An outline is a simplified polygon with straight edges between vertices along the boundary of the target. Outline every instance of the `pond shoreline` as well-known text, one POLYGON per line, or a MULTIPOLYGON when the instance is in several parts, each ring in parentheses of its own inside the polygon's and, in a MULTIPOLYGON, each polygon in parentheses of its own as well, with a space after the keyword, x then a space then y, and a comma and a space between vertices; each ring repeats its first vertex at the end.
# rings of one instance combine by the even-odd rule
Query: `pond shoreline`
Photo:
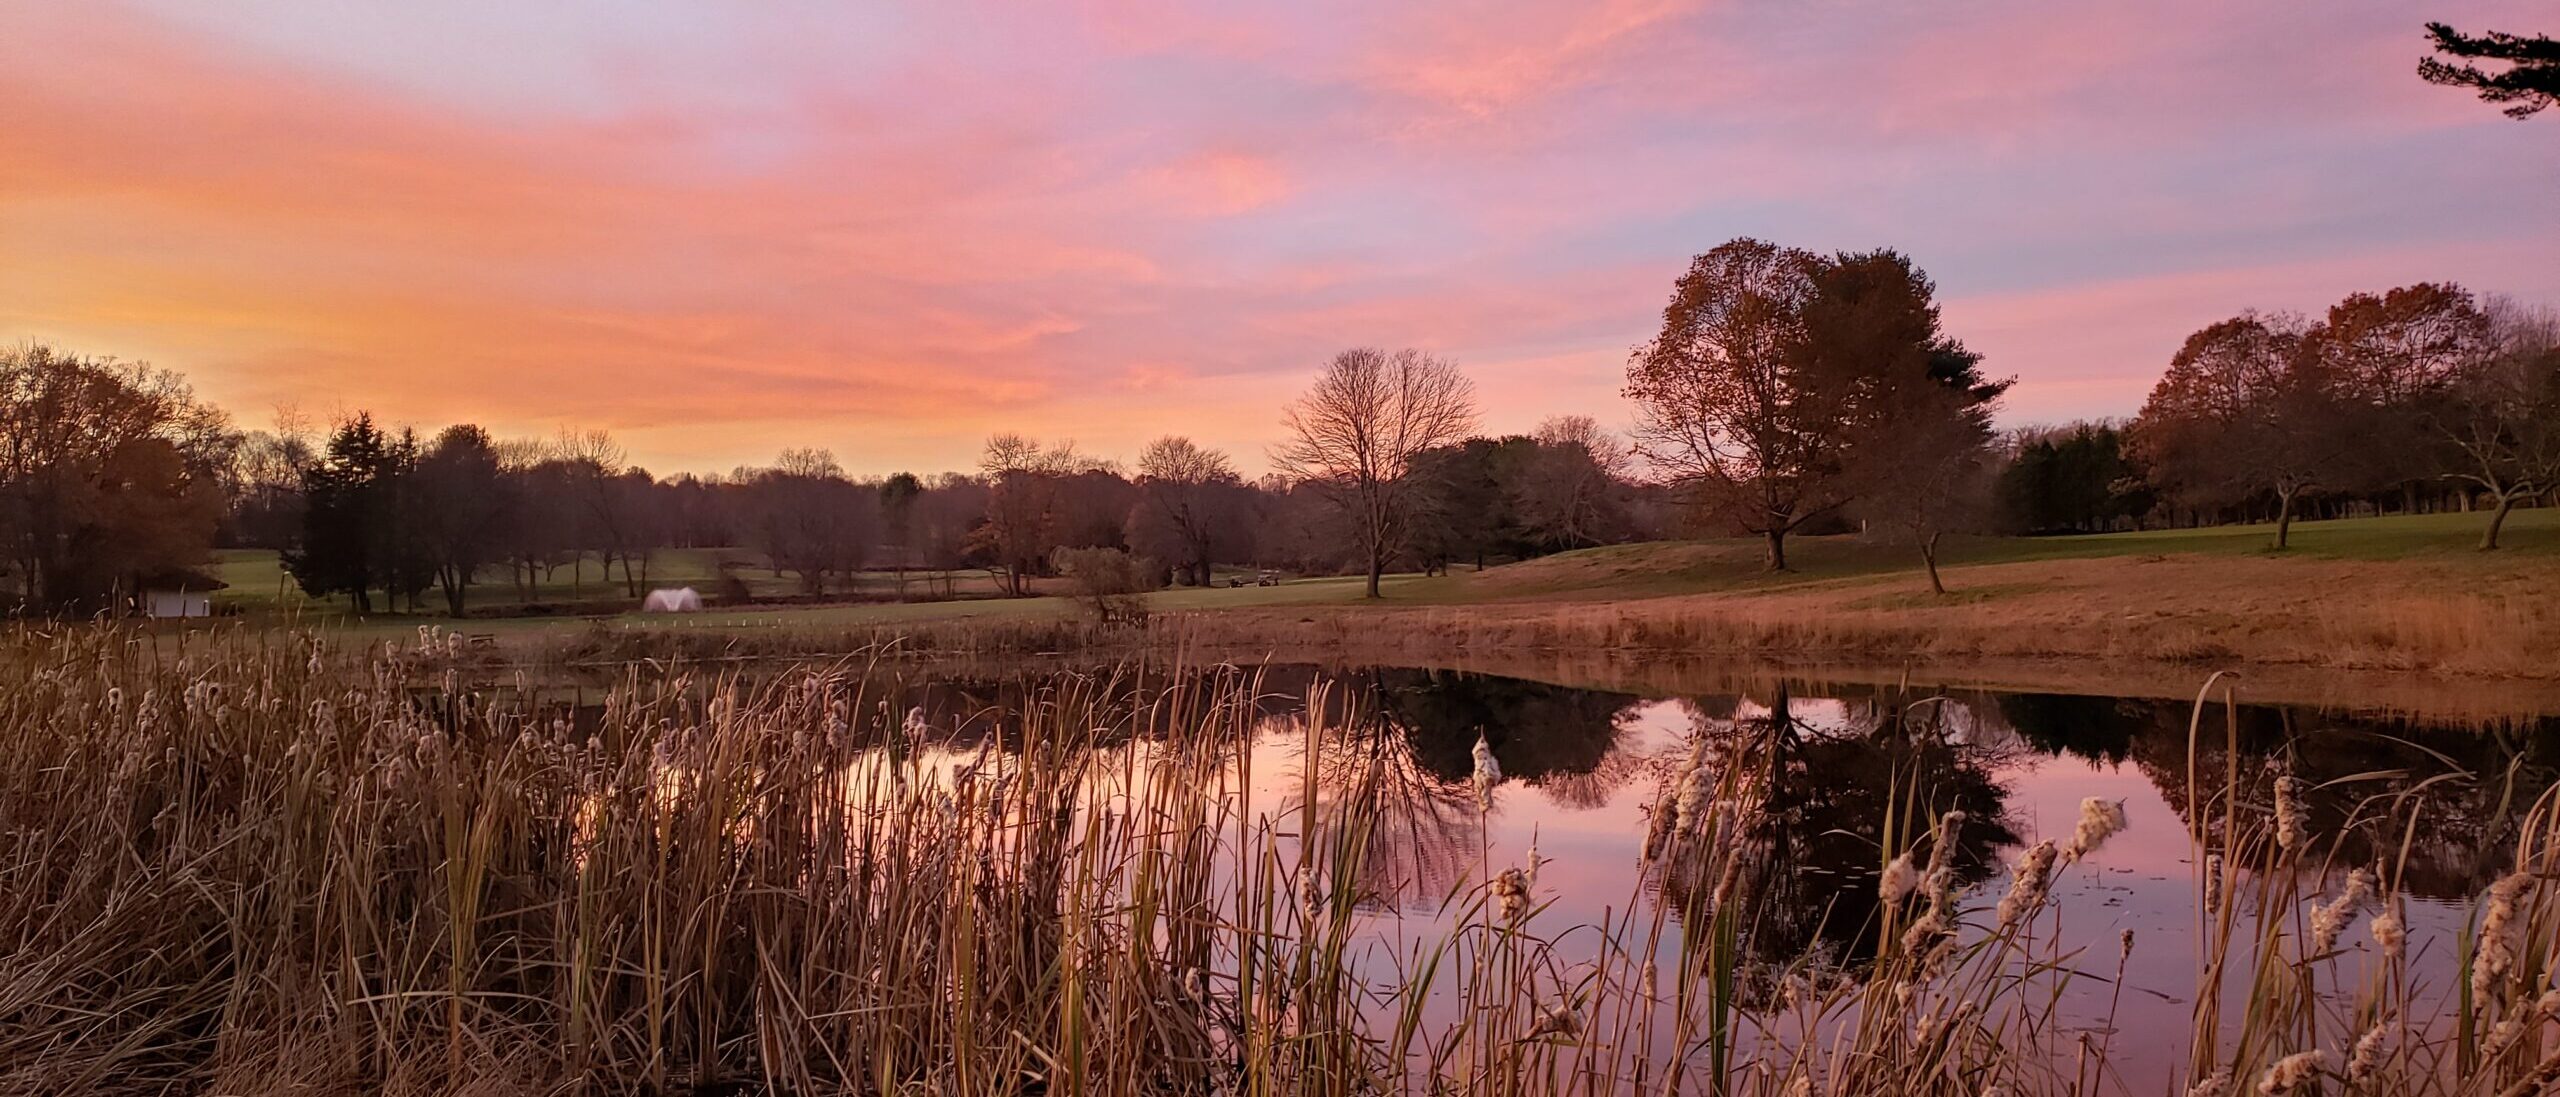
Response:
POLYGON ((861 662, 1003 663, 1008 669, 1076 667, 1135 659, 1171 666, 1292 663, 1446 669, 1580 687, 1670 695, 1761 683, 1904 684, 1916 690, 1957 689, 2196 700, 2211 680, 2211 699, 2401 716, 2465 726, 2560 713, 2560 679, 2450 674, 2425 671, 2254 662, 2229 658, 2176 661, 2090 654, 2026 656, 1724 647, 1682 650, 1556 643, 1442 646, 1386 628, 1240 643, 1223 627, 1214 638, 1160 622, 1145 635, 1099 630, 912 635, 902 632, 732 634, 684 631, 626 630, 610 648, 547 646, 510 665, 594 673, 679 659, 702 665, 748 665, 833 659, 861 662))

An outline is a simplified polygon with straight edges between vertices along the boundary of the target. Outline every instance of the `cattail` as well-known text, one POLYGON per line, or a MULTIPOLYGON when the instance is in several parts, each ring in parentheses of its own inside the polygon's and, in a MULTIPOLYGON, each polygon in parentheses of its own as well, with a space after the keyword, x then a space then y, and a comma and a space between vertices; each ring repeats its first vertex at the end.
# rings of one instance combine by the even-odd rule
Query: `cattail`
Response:
POLYGON ((2188 1090, 2187 1097, 2225 1097, 2229 1092, 2234 1078, 2230 1070, 2222 1069, 2198 1081, 2188 1090))
POLYGON ((1997 923, 2004 930, 2042 905, 2048 895, 2057 849, 2052 841, 2046 839, 2029 848, 2017 862, 2010 889, 1997 906, 1997 923))
POLYGON ((1558 1004, 1545 1010, 1524 1038, 1532 1041, 1552 1036, 1570 1039, 1581 1033, 1582 1021, 1577 1011, 1565 1004, 1558 1004))
POLYGON ((2471 975, 2471 985, 2475 1001, 2485 1003, 2512 967, 2516 957, 2515 920, 2517 903, 2533 880, 2529 873, 2519 871, 2497 880, 2489 890, 2487 911, 2481 924, 2471 975))
POLYGON ((1813 1090, 1813 1083, 1810 1075, 1797 1075, 1790 1083, 1786 1091, 1787 1097, 1811 1097, 1813 1090))
POLYGON ((2527 1026, 2524 1018, 2510 1018, 2493 1025, 2481 1042, 2480 1053, 2483 1060, 2493 1060, 2502 1054, 2522 1036, 2527 1026))
POLYGON ((2082 800, 2078 822, 2064 858, 2065 862, 2075 862, 2094 852, 2110 837, 2127 829, 2127 818, 2123 801, 2089 797, 2082 800))
POLYGON ((1967 819, 1966 812, 1952 809, 1941 816, 1933 832, 1928 874, 1934 886, 1939 880, 1952 880, 1953 860, 1959 831, 1967 819))
POLYGON ((2309 839, 2302 798, 2302 781, 2290 775, 2278 777, 2274 787, 2278 845, 2285 853, 2299 855, 2307 847, 2309 839))
POLYGON ((1493 879, 1490 889, 1498 902, 1500 917, 1506 923, 1516 923, 1526 914, 1530 900, 1526 874, 1517 868, 1506 868, 1493 879))
POLYGON ((2221 854, 2212 854, 2207 857, 2204 882, 2204 909, 2209 912, 2218 912, 2222 906, 2224 882, 2224 862, 2221 854))
POLYGON ((2276 1062, 2260 1079, 2256 1091, 2263 1097, 2282 1097, 2293 1092, 2315 1078, 2327 1064, 2327 1052, 2320 1050, 2311 1050, 2284 1057, 2276 1062))
POLYGON ((1693 831, 1702 824, 1712 800, 1713 779, 1709 767, 1701 765, 1689 770, 1677 791, 1674 803, 1673 832, 1693 831))
POLYGON ((1473 781, 1481 807, 1489 809, 1491 802, 1491 791, 1501 780, 1501 769, 1484 735, 1481 730, 1472 751, 1473 759, 1473 781))
POLYGON ((2380 1068, 2393 1034, 2394 1025, 2378 1022, 2355 1041, 2347 1066, 2347 1080, 2353 1084, 2370 1080, 2380 1068))
POLYGON ((1906 852, 1889 863, 1879 880, 1879 893, 1886 906, 1897 906, 1915 890, 1919 883, 1919 871, 1912 861, 1910 854, 1906 852))
POLYGON ((2334 900, 2315 909, 2310 919, 2311 946, 2306 957, 2326 955, 2334 950, 2341 932, 2370 894, 2373 881, 2370 872, 2360 868, 2351 872, 2343 892, 2334 900))
POLYGON ((2372 938, 2387 959, 2397 961, 2405 954, 2406 929, 2399 912, 2396 900, 2384 900, 2382 911, 2372 920, 2368 928, 2372 938))
POLYGON ((1641 860, 1648 863, 1658 859, 1665 849, 1676 822, 1676 811, 1673 805, 1665 803, 1654 807, 1649 812, 1648 831, 1640 853, 1641 860))
POLYGON ((1537 846, 1535 835, 1527 851, 1523 878, 1524 888, 1534 895, 1541 858, 1537 846))
POLYGON ((2129 927, 2120 932, 2120 962, 2129 959, 2134 947, 2135 931, 2129 927))
POLYGON ((2546 991, 2536 1002, 2532 1011, 2525 1015, 2509 1018, 2495 1025, 2483 1041, 2481 1053, 2484 1059, 2493 1059, 2515 1044, 2530 1028, 2537 1026, 2546 1019, 2560 1015, 2560 990, 2546 991))

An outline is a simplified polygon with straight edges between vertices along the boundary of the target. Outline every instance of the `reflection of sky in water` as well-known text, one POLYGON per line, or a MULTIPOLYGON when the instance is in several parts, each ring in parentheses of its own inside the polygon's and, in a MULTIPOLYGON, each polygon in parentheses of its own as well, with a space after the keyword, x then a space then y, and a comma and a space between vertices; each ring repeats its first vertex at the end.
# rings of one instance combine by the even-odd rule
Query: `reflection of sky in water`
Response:
MULTIPOLYGON (((1602 948, 1594 926, 1639 916, 1620 944, 1641 947, 1657 883, 1639 863, 1650 808, 1702 729, 1713 735, 1772 712, 1761 698, 1665 700, 1594 694, 1485 679, 1436 677, 1383 685, 1425 699, 1421 705, 1386 702, 1383 737, 1330 737, 1313 786, 1319 812, 1338 806, 1347 786, 1334 755, 1361 746, 1377 749, 1403 788, 1375 813, 1380 851, 1359 902, 1360 960, 1381 978, 1409 963, 1417 945, 1446 938, 1466 900, 1449 898, 1539 851, 1536 901, 1548 905, 1531 929, 1559 941, 1559 961, 1586 965, 1602 948), (1494 742, 1507 770, 1488 810, 1477 807, 1460 767, 1478 729, 1494 742), (1541 736, 1587 736, 1593 743, 1560 747, 1541 736)), ((2083 729, 2066 717, 2050 726, 2013 722, 2012 714, 2052 714, 2054 708, 1974 697, 1909 707, 1929 713, 1997 805, 1997 817, 1976 823, 2016 837, 1978 852, 1997 861, 1967 893, 1968 922, 1978 929, 2007 883, 2006 864, 2025 843, 2069 839, 2085 797, 2123 801, 2132 826, 2091 858, 2060 870, 2053 891, 2059 913, 2039 923, 2091 978, 2073 980, 2058 1004, 2065 1029, 2102 1029, 2114 1009, 2113 1057, 2136 1091, 2161 1086, 2182 1064, 2197 980, 2196 895, 2187 829, 2160 780, 2183 780, 2184 705, 2119 704, 2113 715, 2135 714, 2130 735, 2073 740, 2083 729), (2110 993, 2122 931, 2137 934, 2120 1001, 2110 993)), ((1304 712, 1284 701, 1253 724, 1243 812, 1292 835, 1309 785, 1304 712)), ((1786 860, 1798 904, 1872 911, 1873 872, 1882 858, 1869 844, 1846 862, 1835 854, 1786 860)), ((2447 994, 2454 986, 2454 934, 2467 908, 2442 898, 2408 902, 2414 975, 2423 998, 2447 994)), ((983 734, 1007 722, 983 708, 945 713, 936 725, 976 740, 924 752, 926 780, 947 787, 962 768, 998 775, 1011 763, 983 734)), ((1853 761, 1884 707, 1874 698, 1795 698, 1787 706, 1810 740, 1845 744, 1853 761)), ((1105 751, 1092 771, 1089 798, 1142 797, 1153 744, 1142 737, 1105 751)), ((2329 964, 2323 986, 2359 987, 2379 960, 2366 933, 2368 910, 2341 939, 2347 954, 2329 964)), ((1875 820, 1812 819, 1831 838, 1875 820)), ((1846 938, 1874 932, 1861 913, 1827 933, 1846 938)), ((2292 736, 2318 723, 2287 716, 2281 750, 2295 750, 2292 736)), ((1655 953, 1665 973, 1674 968, 1676 929, 1655 953)), ((2453 740, 2490 750, 2471 732, 2439 732, 2438 748, 2453 740)), ((1806 774, 1806 786, 1858 780, 1853 774, 1806 774)), ((2230 978, 2226 1016, 2236 1014, 2243 975, 2230 978)), ((1444 991, 1433 1012, 1445 1022, 1452 1008, 1444 991)), ((2245 775, 2260 761, 2244 746, 2245 775)))

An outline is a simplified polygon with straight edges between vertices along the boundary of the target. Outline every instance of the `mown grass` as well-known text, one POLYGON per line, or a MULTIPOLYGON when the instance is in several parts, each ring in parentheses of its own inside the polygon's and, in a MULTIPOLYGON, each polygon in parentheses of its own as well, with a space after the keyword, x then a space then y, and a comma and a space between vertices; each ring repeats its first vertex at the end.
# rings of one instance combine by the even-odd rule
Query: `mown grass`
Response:
MULTIPOLYGON (((1951 569, 2044 561, 2181 556, 2539 566, 2560 560, 2560 507, 2514 512, 2499 551, 2481 554, 2475 547, 2483 515, 2440 514, 2298 522, 2283 553, 2271 549, 2272 527, 2256 525, 2044 537, 1948 537, 1942 547, 1942 564, 1951 569)), ((1918 575, 1920 563, 1914 550, 1852 536, 1792 538, 1787 572, 1768 572, 1763 565, 1764 545, 1753 539, 1724 539, 1597 547, 1475 572, 1459 569, 1448 582, 1416 592, 1432 602, 1459 603, 1538 598, 1648 598, 1747 590, 1779 590, 1854 578, 1896 579, 1918 575)))
MULTIPOLYGON (((2524 677, 2560 677, 2560 664, 2545 656, 2560 639, 2560 510, 2527 510, 2511 518, 2507 549, 2482 554, 2469 547, 2480 516, 2455 514, 2299 523, 2290 552, 2269 553, 2263 526, 1966 542, 1949 546, 1948 597, 1930 595, 1908 551, 1851 537, 1798 538, 1790 573, 1763 571, 1756 542, 1711 541, 1612 546, 1442 576, 1390 576, 1383 604, 1364 601, 1356 578, 1295 579, 1274 587, 1175 589, 1147 596, 1156 620, 1144 630, 1075 628, 1083 607, 1066 597, 759 607, 684 615, 611 614, 585 618, 476 618, 458 627, 534 651, 647 650, 663 636, 691 652, 842 652, 905 634, 975 653, 1056 650, 1021 643, 1202 649, 1243 656, 1309 650, 1411 663, 1506 649, 1804 658, 2061 658, 2254 664, 2524 677)), ((283 612, 249 617, 386 635, 410 631, 419 619, 389 616, 354 623, 341 614, 283 612)))
MULTIPOLYGON (((2142 954, 2130 936, 2110 956, 2063 951, 2050 887, 2112 824, 2027 849, 2009 880, 1980 895, 1959 887, 1949 860, 1964 818, 1931 819, 1936 790, 1912 787, 1888 807, 1872 958, 1755 955, 1760 881, 1785 872, 1769 781, 1791 730, 1764 718, 1701 728, 1679 764, 1658 771, 1643 865, 1608 926, 1549 924, 1536 864, 1479 863, 1442 900, 1448 929, 1377 956, 1360 927, 1395 910, 1365 890, 1380 804, 1413 776, 1355 706, 1312 699, 1294 794, 1248 805, 1261 712, 1252 675, 1230 669, 1136 696, 1089 677, 1057 684, 985 739, 937 743, 894 717, 902 697, 845 663, 748 682, 670 667, 629 673, 595 715, 466 679, 447 636, 355 651, 234 636, 167 659, 130 633, 82 629, 15 636, 0 663, 0 1090, 75 1093, 1663 1094, 2091 1095, 2118 1093, 2164 1066, 2115 1062, 2107 1041, 2058 1022, 2064 994, 2119 983, 2142 954)), ((2560 824, 2550 803, 2518 805, 2509 872, 2481 903, 2460 959, 2395 945, 2399 862, 2333 864, 2346 836, 2308 834, 2291 777, 2249 769, 2200 703, 2185 784, 2198 899, 2195 1022, 2179 1084, 2198 1093, 2534 1094, 2560 1078, 2549 971, 2560 936, 2560 824)), ((2358 814, 2397 835, 2425 826, 2383 801, 2358 814)), ((1480 767, 1475 788, 1439 790, 1482 801, 1501 777, 1480 767)))

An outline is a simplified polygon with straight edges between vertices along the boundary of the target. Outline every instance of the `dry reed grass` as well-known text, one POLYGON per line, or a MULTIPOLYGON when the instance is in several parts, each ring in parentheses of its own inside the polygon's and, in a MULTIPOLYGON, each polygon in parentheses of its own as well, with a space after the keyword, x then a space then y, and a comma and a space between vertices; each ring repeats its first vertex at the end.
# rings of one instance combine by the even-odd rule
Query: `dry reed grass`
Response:
MULTIPOLYGON (((1769 775, 1781 728, 1738 726, 1660 776, 1654 841, 1612 926, 1545 926, 1534 865, 1479 864, 1444 900, 1454 929, 1381 963, 1359 943, 1377 798, 1393 794, 1393 752, 1316 703, 1295 795, 1248 811, 1256 685, 1242 670, 1179 678, 1132 704, 1108 680, 1067 679, 966 759, 928 748, 858 663, 821 664, 754 684, 676 667, 630 670, 589 720, 470 682, 445 636, 353 653, 252 633, 163 655, 118 630, 19 635, 0 661, 0 1091, 72 1093, 1368 1093, 2097 1094, 2123 1091, 2106 1045, 2067 1035, 2052 1011, 2066 987, 2121 980, 2135 943, 2112 957, 2061 954, 2048 890, 2057 867, 2049 844, 2030 851, 1998 904, 1957 894, 1945 862, 1961 817, 1930 823, 1923 789, 1895 806, 1878 861, 1931 865, 1910 897, 1883 906, 1873 961, 1752 959, 1769 775), (1610 943, 1584 962, 1561 951, 1572 935, 1610 943)), ((2509 879, 2484 902, 2456 1001, 2428 998, 2407 955, 2359 966, 2309 944, 2316 910, 2332 935, 2397 903, 2395 865, 2372 866, 2379 898, 2337 907, 2317 841, 2276 841, 2278 809, 2237 761, 2235 726, 2227 773, 2190 772, 2203 942, 2190 1080, 2272 1092, 2529 1095, 2560 1076, 2546 992, 2560 921, 2560 809, 2525 806, 2509 879)))

